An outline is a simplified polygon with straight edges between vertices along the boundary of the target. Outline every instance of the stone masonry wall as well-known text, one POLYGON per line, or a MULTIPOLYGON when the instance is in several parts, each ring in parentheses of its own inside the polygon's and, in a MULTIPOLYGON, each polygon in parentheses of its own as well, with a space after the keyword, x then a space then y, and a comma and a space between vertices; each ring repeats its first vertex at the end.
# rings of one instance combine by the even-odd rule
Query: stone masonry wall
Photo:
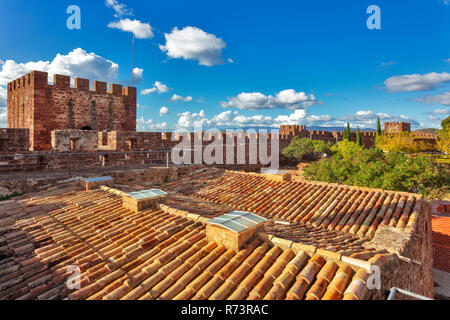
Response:
MULTIPOLYGON (((371 290, 371 297, 375 299, 384 299, 385 291, 395 287, 432 298, 434 297, 433 264, 432 232, 431 217, 431 204, 427 201, 422 201, 416 225, 403 229, 399 229, 385 226, 379 227, 373 239, 367 246, 373 248, 380 249, 384 248, 393 253, 391 256, 378 257, 374 257, 371 262, 381 266, 382 284, 382 290, 371 290), (399 256, 410 259, 410 262, 400 259, 399 256), (420 264, 415 263, 417 260, 420 264)), ((396 299, 409 300, 413 298, 399 294, 398 293, 396 299)))
POLYGON ((106 82, 93 81, 93 88, 91 92, 88 79, 75 78, 75 87, 71 88, 70 77, 61 75, 54 75, 52 86, 48 82, 48 74, 44 72, 33 71, 33 72, 18 79, 8 84, 8 128, 30 128, 30 143, 32 150, 51 150, 51 130, 78 129, 132 131, 136 131, 136 87, 125 87, 115 84, 111 84, 108 91, 106 82))
POLYGON ((29 129, 0 129, 0 154, 5 153, 5 154, 18 153, 23 153, 29 151, 29 129))
POLYGON ((77 130, 57 130, 51 132, 51 137, 52 151, 59 152, 93 152, 98 151, 98 136, 97 132, 93 131, 77 130))

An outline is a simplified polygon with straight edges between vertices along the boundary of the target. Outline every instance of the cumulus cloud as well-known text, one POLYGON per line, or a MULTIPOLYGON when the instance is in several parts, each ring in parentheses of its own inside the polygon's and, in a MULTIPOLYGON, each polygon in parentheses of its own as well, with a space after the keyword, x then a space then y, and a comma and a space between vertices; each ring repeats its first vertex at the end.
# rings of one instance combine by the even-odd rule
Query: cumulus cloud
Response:
POLYGON ((147 120, 143 118, 145 117, 141 117, 137 119, 137 130, 142 132, 142 131, 146 132, 159 131, 164 131, 169 129, 167 122, 163 122, 161 123, 157 122, 155 123, 152 118, 147 120))
POLYGON ((427 104, 438 104, 446 106, 450 106, 450 91, 445 92, 445 93, 434 96, 428 96, 420 98, 415 99, 415 101, 421 102, 427 104))
POLYGON ((126 18, 115 22, 111 22, 106 26, 113 29, 118 29, 122 31, 127 32, 133 33, 136 38, 141 39, 146 39, 153 38, 154 36, 151 25, 147 23, 144 23, 136 19, 132 20, 126 18))
POLYGON ((115 11, 114 17, 118 18, 122 16, 129 16, 133 15, 132 9, 129 9, 126 5, 115 0, 106 0, 105 3, 106 7, 111 8, 115 11))
POLYGON ((156 92, 161 94, 162 93, 166 93, 170 91, 170 89, 168 86, 161 82, 160 81, 156 81, 153 86, 152 88, 142 90, 141 93, 143 95, 149 95, 152 93, 156 92))
POLYGON ((165 33, 166 44, 159 46, 162 51, 166 53, 169 58, 182 58, 186 60, 197 60, 200 65, 207 66, 211 66, 223 63, 222 54, 222 49, 226 48, 226 44, 222 39, 217 37, 213 34, 210 34, 196 27, 189 26, 180 30, 176 27, 172 29, 171 33, 165 33))
POLYGON ((348 122, 354 128, 359 127, 362 129, 371 128, 375 128, 379 117, 382 122, 397 122, 402 121, 411 123, 414 126, 422 126, 419 122, 405 115, 396 116, 385 113, 376 113, 370 110, 361 110, 352 115, 344 116, 338 118, 333 122, 337 126, 345 126, 348 122))
POLYGON ((225 129, 229 128, 266 127, 277 128, 281 125, 286 124, 297 124, 320 125, 332 120, 332 117, 328 115, 320 116, 307 114, 306 110, 300 109, 289 115, 281 115, 274 117, 259 114, 255 115, 245 115, 241 114, 237 111, 228 110, 209 118, 205 114, 204 109, 197 113, 193 113, 189 111, 184 112, 177 115, 179 119, 176 128, 180 130, 191 130, 194 128, 194 124, 202 124, 202 129, 206 130, 212 128, 225 129))
POLYGON ((175 94, 170 98, 170 101, 176 101, 174 102, 180 101, 185 102, 189 102, 193 100, 192 96, 189 96, 185 97, 175 94))
POLYGON ((304 92, 297 92, 292 89, 289 89, 278 92, 275 96, 265 94, 258 92, 249 93, 245 92, 241 93, 236 97, 228 98, 228 101, 220 103, 223 108, 235 108, 247 110, 256 110, 280 108, 289 109, 293 109, 306 108, 318 103, 318 102, 313 94, 307 94, 304 92))
POLYGON ((95 80, 116 81, 119 73, 119 65, 94 53, 89 53, 79 47, 66 55, 59 54, 51 61, 40 61, 34 62, 18 63, 12 60, 7 60, 0 68, 0 85, 4 85, 11 81, 16 79, 21 76, 34 70, 48 72, 49 74, 49 80, 51 80, 54 74, 60 74, 85 78, 95 80))
POLYGON ((164 106, 160 109, 159 114, 161 116, 165 115, 169 113, 169 108, 168 108, 165 106, 164 106))
POLYGON ((450 114, 450 109, 446 108, 447 109, 437 109, 430 112, 432 114, 437 114, 446 115, 450 114))
POLYGON ((418 74, 395 76, 390 78, 385 81, 385 86, 389 92, 408 92, 419 91, 432 90, 437 88, 441 83, 450 82, 450 73, 445 72, 441 73, 432 72, 424 75, 418 74))

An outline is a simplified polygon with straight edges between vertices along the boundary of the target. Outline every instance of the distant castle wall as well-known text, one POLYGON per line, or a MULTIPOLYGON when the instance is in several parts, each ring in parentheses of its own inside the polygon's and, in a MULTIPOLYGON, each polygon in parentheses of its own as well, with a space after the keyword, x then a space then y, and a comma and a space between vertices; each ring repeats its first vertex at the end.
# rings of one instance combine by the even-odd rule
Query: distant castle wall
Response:
MULTIPOLYGON (((314 130, 312 131, 308 131, 305 126, 295 125, 280 125, 280 137, 285 141, 290 141, 293 137, 308 138, 315 140, 321 140, 325 142, 331 143, 335 143, 343 140, 343 132, 321 131, 314 130)), ((375 132, 361 132, 362 142, 364 147, 370 148, 375 146, 376 134, 375 132)), ((356 143, 356 132, 350 132, 350 140, 356 143)))

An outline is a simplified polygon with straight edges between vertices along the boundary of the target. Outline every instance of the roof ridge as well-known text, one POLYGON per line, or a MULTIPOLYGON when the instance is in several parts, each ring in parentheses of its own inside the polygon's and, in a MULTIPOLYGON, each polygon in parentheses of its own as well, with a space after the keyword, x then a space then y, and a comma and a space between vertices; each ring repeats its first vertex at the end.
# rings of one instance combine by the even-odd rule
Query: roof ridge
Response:
MULTIPOLYGON (((293 182, 298 184, 303 183, 314 185, 344 187, 357 190, 366 191, 373 191, 377 192, 390 193, 402 195, 414 196, 421 199, 424 197, 421 194, 408 192, 391 190, 374 188, 354 186, 350 185, 335 183, 318 181, 310 180, 292 180, 290 181, 274 181, 277 183, 286 183, 293 182)), ((230 170, 225 170, 226 173, 232 173, 246 175, 261 176, 259 177, 266 178, 263 174, 252 172, 246 172, 230 170)))

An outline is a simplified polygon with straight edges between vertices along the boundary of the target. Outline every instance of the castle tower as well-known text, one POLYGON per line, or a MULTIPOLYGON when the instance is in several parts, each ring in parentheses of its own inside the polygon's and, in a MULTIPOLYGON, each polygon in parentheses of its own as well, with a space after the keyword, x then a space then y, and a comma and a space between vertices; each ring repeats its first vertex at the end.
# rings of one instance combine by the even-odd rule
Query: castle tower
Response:
POLYGON ((136 108, 137 90, 133 87, 125 87, 115 84, 111 84, 108 91, 106 82, 93 81, 93 88, 91 92, 89 80, 78 78, 74 80, 75 87, 71 88, 71 80, 69 76, 59 75, 54 75, 52 84, 48 84, 48 72, 34 71, 8 83, 8 128, 19 128, 30 129, 30 149, 37 151, 51 150, 51 131, 56 130, 76 129, 102 131, 136 131, 136 108))
POLYGON ((410 132, 411 130, 411 125, 410 123, 402 122, 387 122, 384 124, 385 128, 385 133, 391 134, 403 132, 410 132))

